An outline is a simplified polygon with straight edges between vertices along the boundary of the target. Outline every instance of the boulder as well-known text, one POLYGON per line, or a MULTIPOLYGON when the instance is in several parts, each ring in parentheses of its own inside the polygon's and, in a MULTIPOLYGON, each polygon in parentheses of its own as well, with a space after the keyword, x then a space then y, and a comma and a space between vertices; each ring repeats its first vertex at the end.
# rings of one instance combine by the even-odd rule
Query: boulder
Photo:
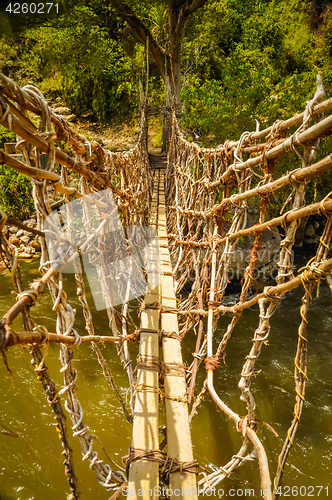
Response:
POLYGON ((25 224, 29 226, 30 227, 34 227, 37 223, 38 222, 34 219, 29 219, 25 221, 25 224))
POLYGON ((30 247, 21 247, 20 250, 21 255, 23 253, 30 254, 32 253, 30 247))
POLYGON ((15 234, 12 234, 9 238, 8 242, 17 247, 21 246, 20 245, 20 241, 15 234))
POLYGON ((25 231, 21 229, 16 233, 16 235, 19 239, 20 237, 25 235, 25 231))
POLYGON ((19 258, 24 259, 30 259, 32 256, 33 255, 23 252, 19 254, 19 258))
POLYGON ((15 226, 10 226, 9 228, 9 232, 12 233, 12 234, 17 232, 17 227, 15 226))
POLYGON ((316 233, 315 230, 314 226, 311 224, 306 228, 305 235, 305 236, 310 238, 314 237, 316 233))
POLYGON ((22 235, 24 236, 20 237, 20 239, 23 243, 28 244, 30 240, 30 237, 26 235, 22 235))
POLYGON ((69 122, 75 123, 77 120, 77 116, 74 114, 70 114, 67 116, 66 117, 69 122))
POLYGON ((71 114, 71 109, 65 106, 61 106, 59 107, 53 108, 53 112, 60 115, 66 116, 71 114))
POLYGON ((36 240, 31 241, 30 246, 31 247, 35 249, 36 250, 40 250, 41 248, 41 247, 40 243, 38 239, 34 239, 36 240))

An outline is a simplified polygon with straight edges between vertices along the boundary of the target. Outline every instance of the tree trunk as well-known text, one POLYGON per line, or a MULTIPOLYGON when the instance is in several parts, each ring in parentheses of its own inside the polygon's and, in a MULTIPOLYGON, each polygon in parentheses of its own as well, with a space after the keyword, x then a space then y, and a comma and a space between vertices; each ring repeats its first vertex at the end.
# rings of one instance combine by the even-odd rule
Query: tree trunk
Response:
MULTIPOLYGON (((162 152, 167 154, 171 137, 171 131, 172 123, 171 112, 169 111, 165 113, 163 118, 162 139, 162 152)), ((167 75, 165 83, 166 96, 165 103, 166 107, 171 107, 173 98, 172 100, 173 95, 171 89, 170 77, 167 75)))
MULTIPOLYGON (((165 83, 166 91, 166 106, 175 105, 177 114, 180 115, 181 109, 181 102, 180 98, 181 86, 181 58, 182 34, 185 23, 188 17, 205 4, 208 0, 170 0, 168 13, 169 35, 169 48, 168 52, 158 44, 149 29, 140 18, 125 1, 112 0, 113 5, 131 28, 139 41, 145 44, 148 42, 151 54, 156 64, 165 83)), ((164 118, 162 136, 162 151, 167 153, 171 130, 171 113, 167 113, 164 118)))

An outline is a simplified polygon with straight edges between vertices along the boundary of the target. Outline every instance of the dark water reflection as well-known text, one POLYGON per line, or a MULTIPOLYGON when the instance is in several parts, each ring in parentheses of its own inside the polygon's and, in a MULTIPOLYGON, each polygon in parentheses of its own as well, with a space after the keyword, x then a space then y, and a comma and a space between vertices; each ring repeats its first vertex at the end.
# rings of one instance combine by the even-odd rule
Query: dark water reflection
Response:
MULTIPOLYGON (((9 378, 1 362, 0 410, 1 414, 0 437, 0 500, 55 500, 66 498, 68 488, 62 465, 61 444, 56 436, 55 421, 32 368, 28 349, 12 348, 8 351, 8 360, 14 376, 9 378)), ((327 498, 332 495, 331 473, 332 413, 332 368, 331 359, 332 295, 326 284, 322 282, 319 296, 312 301, 308 319, 308 378, 305 406, 294 445, 289 457, 283 484, 300 488, 314 486, 312 498, 327 498), (330 486, 329 495, 324 489, 319 496, 317 486, 330 486)), ((292 418, 295 397, 294 384, 294 360, 296 349, 302 290, 291 291, 271 320, 272 326, 268 345, 264 346, 256 366, 261 372, 252 380, 252 388, 257 404, 257 418, 271 425, 280 436, 276 437, 266 426, 260 426, 259 435, 267 451, 272 477, 275 472, 278 454, 292 418)), ((78 395, 85 414, 84 421, 92 431, 97 433, 109 455, 118 463, 127 452, 131 441, 131 426, 124 420, 115 398, 109 389, 102 375, 101 370, 89 346, 84 345, 76 350, 75 366, 78 371, 78 395)), ((241 446, 241 436, 236 431, 232 422, 225 418, 207 396, 201 408, 193 421, 192 430, 195 457, 202 465, 214 467, 225 465, 241 446)), ((245 405, 240 400, 240 392, 237 385, 245 357, 249 351, 254 330, 258 323, 257 309, 245 311, 235 329, 226 351, 226 366, 222 366, 215 374, 217 390, 223 400, 240 415, 245 415, 245 405)), ((108 500, 111 495, 100 486, 87 463, 82 461, 78 442, 71 436, 70 441, 74 451, 76 471, 83 500, 108 500)), ((226 494, 230 488, 255 488, 255 498, 261 498, 257 462, 252 462, 242 467, 220 485, 226 494)), ((54 331, 54 314, 51 310, 49 297, 47 292, 32 311, 35 321, 54 331)), ((127 390, 127 378, 119 364, 114 347, 110 346, 103 350, 125 398, 127 390)), ((10 294, 12 287, 10 277, 0 274, 0 315, 15 301, 10 294)), ((62 384, 57 346, 51 346, 46 361, 52 376, 61 388, 62 384)), ((97 334, 107 335, 107 318, 103 310, 93 317, 97 334)), ((189 333, 184 343, 184 354, 187 359, 194 348, 195 336, 189 333)), ((71 303, 77 310, 77 326, 79 331, 84 329, 84 321, 75 296, 71 303)), ((216 335, 216 342, 220 340, 229 320, 229 316, 222 316, 216 335)), ((32 279, 33 262, 25 266, 26 280, 32 279)), ((102 459, 108 461, 97 442, 95 448, 102 459)), ((16 320, 12 329, 21 330, 20 320, 16 320)), ((200 369, 198 383, 202 382, 205 373, 200 369)), ((237 296, 229 296, 226 300, 235 302, 237 296)), ((135 346, 132 351, 134 359, 138 350, 135 346)), ((73 284, 69 284, 69 295, 73 292, 73 284)), ((239 492, 235 498, 245 497, 239 492)))

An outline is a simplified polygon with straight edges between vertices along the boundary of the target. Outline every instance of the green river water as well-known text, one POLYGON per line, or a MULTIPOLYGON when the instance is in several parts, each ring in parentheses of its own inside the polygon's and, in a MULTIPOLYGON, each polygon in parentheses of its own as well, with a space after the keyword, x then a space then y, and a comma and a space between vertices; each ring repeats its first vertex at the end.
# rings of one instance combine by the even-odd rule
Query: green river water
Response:
MULTIPOLYGON (((55 420, 31 364, 29 350, 16 347, 8 350, 8 361, 13 373, 13 378, 8 376, 4 364, 0 363, 1 376, 0 395, 0 500, 65 500, 68 487, 62 463, 62 448, 55 429, 55 420)), ((332 295, 325 282, 321 284, 319 297, 314 299, 310 307, 308 330, 309 348, 306 402, 294 445, 289 457, 283 483, 283 496, 290 498, 332 498, 331 468, 332 420, 332 365, 331 361, 332 295)), ((300 317, 302 288, 289 293, 273 317, 269 341, 257 362, 256 369, 262 371, 252 380, 252 388, 257 404, 257 418, 271 425, 279 435, 279 439, 266 427, 260 427, 259 434, 267 452, 272 479, 276 468, 277 457, 292 417, 294 402, 294 361, 300 317)), ((101 370, 90 347, 85 345, 75 349, 75 366, 78 371, 78 395, 84 411, 84 422, 101 440, 110 457, 121 465, 121 458, 127 454, 131 441, 131 425, 125 421, 117 403, 102 375, 101 370)), ((241 437, 232 424, 217 408, 208 395, 192 424, 192 437, 195 457, 201 465, 213 468, 226 464, 241 446, 241 437)), ((258 322, 257 309, 245 310, 227 347, 226 367, 222 366, 215 374, 216 388, 222 399, 235 411, 241 415, 245 415, 245 405, 240 400, 237 385, 245 357, 249 351, 253 332, 258 322)), ((235 471, 231 477, 219 484, 213 497, 248 498, 250 493, 245 489, 251 489, 250 498, 261 499, 258 465, 256 461, 248 463, 235 471)), ((70 419, 66 416, 82 500, 107 500, 111 496, 97 481, 87 462, 82 462, 78 439, 71 436, 70 419)), ((31 312, 35 321, 48 327, 49 331, 55 332, 54 317, 46 291, 31 312)), ((126 394, 127 378, 120 366, 114 347, 109 346, 102 350, 112 369, 122 393, 126 394)), ((0 317, 16 300, 11 294, 12 284, 8 275, 1 273, 0 278, 0 317)), ((57 346, 50 346, 46 363, 59 388, 63 385, 57 346)), ((74 290, 74 284, 68 275, 66 286, 71 305, 77 309, 77 330, 84 333, 84 322, 74 290)), ((95 334, 107 335, 106 312, 94 313, 95 334)), ((36 261, 23 264, 25 285, 36 276, 36 261)), ((189 334, 184 341, 184 356, 189 362, 196 338, 189 334)), ((229 318, 225 316, 220 319, 215 341, 220 340, 229 318)), ((238 295, 226 296, 225 304, 235 303, 238 295)), ((108 461, 97 442, 95 448, 101 459, 108 461)), ((21 330, 21 323, 17 318, 12 329, 21 330)), ((202 366, 197 382, 201 383, 204 375, 202 366)), ((138 350, 135 346, 131 349, 134 360, 138 350)))

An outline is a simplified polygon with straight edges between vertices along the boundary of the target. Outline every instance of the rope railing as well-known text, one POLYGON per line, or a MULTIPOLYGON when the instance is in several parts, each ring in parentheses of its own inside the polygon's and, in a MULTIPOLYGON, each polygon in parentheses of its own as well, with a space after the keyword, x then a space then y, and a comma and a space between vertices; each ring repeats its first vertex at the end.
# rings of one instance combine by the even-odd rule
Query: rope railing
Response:
MULTIPOLYGON (((21 282, 17 250, 9 243, 3 230, 7 222, 16 223, 0 212, 0 251, 16 288, 17 298, 0 321, 0 346, 7 369, 6 349, 15 345, 30 345, 37 375, 42 377, 46 396, 61 425, 70 488, 75 498, 80 498, 62 411, 62 401, 71 418, 73 434, 80 440, 83 460, 88 460, 100 483, 118 498, 128 481, 119 465, 118 469, 100 460, 94 448, 95 437, 84 423, 83 408, 77 396, 77 372, 73 366, 74 352, 72 347, 90 343, 108 384, 115 395, 127 421, 133 424, 134 405, 142 396, 186 409, 191 404, 189 422, 196 415, 207 391, 219 408, 233 421, 243 443, 227 463, 210 473, 204 472, 198 483, 206 493, 247 462, 257 459, 264 500, 276 500, 288 457, 303 410, 307 375, 308 311, 314 289, 322 279, 329 279, 332 269, 330 251, 332 201, 328 196, 307 206, 305 201, 307 182, 332 168, 331 154, 315 163, 315 158, 322 138, 332 133, 332 114, 324 118, 323 113, 332 108, 332 98, 325 100, 322 82, 318 76, 316 93, 303 112, 260 131, 244 131, 238 141, 227 141, 216 148, 203 148, 186 140, 173 110, 166 179, 167 235, 160 236, 160 250, 170 248, 174 265, 161 261, 164 268, 163 276, 173 277, 179 300, 167 305, 155 300, 142 301, 137 316, 169 317, 174 328, 160 325, 159 318, 152 327, 139 328, 130 317, 128 304, 131 298, 141 295, 149 273, 141 250, 150 237, 136 228, 150 224, 158 228, 158 211, 155 200, 151 211, 153 176, 149 164, 147 146, 147 107, 141 107, 140 131, 135 146, 127 152, 112 152, 75 131, 65 117, 58 115, 49 107, 40 91, 30 85, 22 88, 0 73, 0 123, 17 134, 17 149, 23 157, 23 161, 0 150, 0 161, 31 178, 38 225, 33 231, 41 240, 40 277, 25 288, 21 282), (278 458, 276 476, 271 480, 269 454, 256 432, 259 423, 252 381, 273 329, 269 322, 288 292, 299 286, 305 287, 295 357, 295 399, 294 416, 278 458), (251 346, 238 377, 241 401, 245 404, 244 418, 223 401, 214 384, 214 373, 225 358, 228 343, 237 332, 237 324, 243 312, 257 304, 259 311, 251 346), (170 339, 178 346, 192 328, 197 335, 191 366, 187 367, 177 360, 161 362, 155 353, 141 352, 136 361, 137 371, 151 374, 157 381, 152 385, 136 379, 129 344, 153 334, 155 350, 170 339), (315 257, 294 277, 293 247, 297 228, 302 218, 318 214, 327 218, 315 257), (250 296, 256 284, 254 277, 265 232, 277 238, 279 254, 275 284, 250 296), (240 239, 251 235, 254 239, 244 272, 239 300, 234 305, 224 305, 224 299, 229 283, 233 257, 240 239), (99 298, 107 312, 110 335, 96 335, 91 310, 84 285, 82 263, 87 275, 90 271, 99 285, 99 298), (130 401, 128 410, 100 346, 113 345, 128 376, 130 401), (52 333, 32 321, 33 307, 48 286, 57 323, 52 333), (64 377, 63 388, 57 389, 53 381, 46 382, 47 370, 41 348, 52 343, 60 345, 61 372, 64 377), (86 334, 75 329, 75 311, 65 291, 63 275, 69 268, 74 275, 76 291, 85 321, 86 334), (292 207, 281 215, 271 217, 268 211, 270 195, 287 186, 293 189, 287 201, 292 207), (290 172, 276 179, 275 164, 285 154, 293 164, 290 172), (229 321, 218 344, 214 335, 220 314, 227 313, 229 321), (165 379, 177 382, 181 379, 181 393, 159 389, 165 379), (250 218, 249 201, 254 197, 260 197, 257 223, 250 218), (50 192, 65 202, 57 213, 52 212, 49 198, 50 192), (23 314, 25 331, 12 331, 10 325, 19 314, 23 314), (197 388, 196 380, 203 360, 207 373, 202 386, 197 388), (48 154, 47 168, 41 168, 41 152, 48 154), (276 226, 282 226, 285 233, 280 242, 276 226), (38 127, 28 116, 26 110, 39 119, 38 127), (138 268, 144 269, 136 281, 132 278, 138 268), (71 171, 79 176, 78 182, 72 182, 71 171), (124 231, 123 239, 109 236, 124 231), (185 394, 185 378, 190 386, 185 394), (121 312, 114 306, 122 303, 121 312)), ((196 474, 198 464, 195 460, 170 458, 155 446, 150 450, 139 447, 131 449, 127 461, 127 469, 153 461, 159 464, 160 479, 167 482, 171 474, 196 474)))
MULTIPOLYGON (((332 114, 324 118, 323 113, 332 107, 331 99, 323 101, 324 91, 321 79, 318 75, 316 94, 308 103, 304 112, 284 121, 278 121, 263 131, 244 132, 238 141, 228 141, 214 149, 202 148, 197 144, 189 142, 184 138, 174 112, 167 173, 168 226, 169 240, 175 265, 173 272, 178 293, 183 291, 178 307, 182 338, 191 328, 197 332, 197 340, 193 361, 188 371, 191 400, 194 393, 196 375, 202 360, 207 361, 207 378, 193 404, 191 418, 195 415, 207 389, 218 406, 234 421, 244 437, 239 459, 233 460, 219 471, 208 474, 199 482, 206 491, 215 485, 244 462, 253 458, 253 454, 247 452, 249 438, 259 459, 262 491, 266 492, 265 499, 272 499, 273 488, 265 451, 256 434, 256 403, 251 388, 251 380, 257 360, 270 334, 270 319, 284 295, 290 290, 308 280, 310 291, 315 286, 317 272, 323 278, 330 274, 332 262, 328 257, 327 242, 324 259, 316 259, 315 267, 295 277, 292 250, 296 230, 301 219, 316 214, 325 215, 329 221, 332 205, 329 197, 305 207, 305 190, 309 180, 331 169, 331 155, 314 164, 321 137, 332 134, 332 114), (241 399, 246 403, 247 416, 242 420, 224 404, 214 388, 213 377, 214 369, 225 356, 227 343, 236 330, 236 324, 243 311, 259 303, 259 323, 253 337, 253 345, 244 363, 240 378, 241 399), (248 294, 255 283, 253 271, 257 265, 263 234, 280 225, 287 231, 280 245, 277 284, 248 299, 248 294), (237 243, 248 235, 254 235, 255 239, 242 280, 242 289, 239 301, 231 306, 224 305, 223 300, 228 283, 232 256, 235 252, 237 243), (293 200, 292 208, 283 215, 268 219, 269 195, 286 186, 292 186, 293 190, 288 202, 293 200), (301 165, 280 178, 272 179, 277 159, 286 154, 301 160, 301 165), (213 336, 220 313, 231 313, 231 318, 219 344, 215 350, 213 336), (249 218, 248 200, 257 195, 261 200, 258 223, 253 224, 249 218), (207 317, 207 332, 203 334, 203 317, 207 317), (287 137, 287 131, 295 125, 297 130, 287 137), (188 285, 190 294, 183 294, 188 285), (216 362, 213 367, 208 359, 216 362)), ((279 486, 282 474, 278 471, 274 486, 279 486)), ((303 376, 300 366, 297 362, 297 378, 303 376)), ((283 470, 288 451, 281 458, 283 470)), ((303 355, 297 354, 297 360, 303 355)))
MULTIPOLYGON (((114 294, 114 285, 107 276, 110 272, 103 258, 107 245, 109 231, 121 230, 127 226, 137 228, 147 224, 151 194, 151 177, 147 149, 147 126, 146 107, 141 109, 140 131, 135 146, 128 151, 115 153, 103 148, 95 141, 90 141, 75 131, 64 117, 56 114, 50 108, 39 90, 32 86, 20 87, 0 73, 0 123, 18 135, 16 150, 22 154, 23 161, 0 150, 0 161, 29 177, 33 185, 33 195, 37 213, 37 231, 41 244, 41 276, 26 288, 20 287, 16 302, 6 313, 0 321, 0 346, 7 368, 5 349, 12 345, 28 343, 32 346, 32 352, 39 352, 38 343, 60 343, 60 358, 64 380, 63 388, 53 390, 53 398, 61 409, 61 399, 71 418, 73 433, 80 441, 83 460, 90 461, 90 468, 95 471, 98 481, 108 490, 113 490, 119 493, 126 481, 124 474, 101 460, 94 449, 94 436, 83 422, 83 408, 77 396, 77 373, 72 364, 74 353, 71 347, 90 341, 108 383, 118 399, 127 420, 133 421, 117 388, 111 371, 97 343, 113 342, 122 362, 126 367, 130 383, 134 382, 130 356, 123 346, 133 339, 137 341, 136 326, 132 324, 133 334, 129 330, 125 336, 118 326, 119 313, 112 302, 106 305, 110 326, 111 336, 95 336, 92 318, 80 269, 79 259, 89 260, 89 268, 98 272, 104 298, 114 294), (16 333, 10 330, 10 323, 20 314, 26 315, 40 297, 48 286, 57 320, 55 333, 50 333, 42 326, 34 327, 33 323, 25 324, 26 331, 16 333), (82 306, 88 335, 75 331, 75 312, 64 290, 63 275, 71 264, 75 275, 78 297, 82 306), (52 192, 63 195, 65 203, 58 212, 52 212, 48 196, 52 192), (25 113, 28 109, 39 119, 39 126, 35 126, 25 113), (46 169, 41 167, 40 152, 48 154, 46 169), (79 182, 73 185, 70 176, 71 170, 79 175, 79 182), (77 227, 84 229, 86 236, 82 239, 77 227), (55 168, 57 164, 61 166, 61 173, 55 168)), ((137 229, 132 229, 130 238, 122 237, 115 241, 112 258, 114 269, 118 276, 122 276, 122 283, 128 283, 127 269, 123 265, 124 252, 129 244, 132 252, 144 244, 144 239, 137 229)), ((2 256, 14 279, 19 269, 18 257, 12 257, 13 248, 1 232, 2 256), (7 254, 3 253, 3 248, 8 248, 7 254)), ((65 463, 71 489, 76 498, 80 498, 74 473, 71 469, 71 456, 68 450, 68 459, 65 463)), ((41 355, 37 367, 39 372, 48 370, 41 355)), ((130 257, 133 270, 142 257, 138 251, 137 257, 130 257)), ((123 306, 123 319, 127 325, 130 320, 123 306)), ((64 439, 66 435, 65 423, 61 421, 64 439)), ((52 411, 60 411, 53 403, 52 411)))

